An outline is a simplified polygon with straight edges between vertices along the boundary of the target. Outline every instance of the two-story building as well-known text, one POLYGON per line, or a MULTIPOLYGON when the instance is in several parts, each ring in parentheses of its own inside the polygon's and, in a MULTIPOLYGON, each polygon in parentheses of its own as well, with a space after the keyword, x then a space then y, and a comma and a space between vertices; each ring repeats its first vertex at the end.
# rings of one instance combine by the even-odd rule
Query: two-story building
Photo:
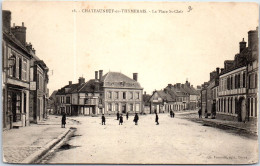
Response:
POLYGON ((140 85, 137 79, 138 79, 138 75, 137 73, 133 73, 133 79, 132 79, 121 73, 117 72, 108 72, 108 73, 101 77, 102 85, 104 93, 104 113, 108 114, 123 113, 129 112, 130 113, 140 113, 143 106, 142 105, 142 100, 143 89, 140 85))
POLYGON ((256 30, 248 32, 248 47, 246 47, 246 43, 243 39, 240 43, 240 53, 236 54, 234 60, 229 63, 225 62, 225 69, 221 72, 220 77, 219 90, 218 95, 219 93, 219 103, 218 114, 223 116, 223 115, 231 117, 233 119, 240 121, 245 121, 251 118, 255 119, 257 116, 257 86, 258 80, 257 82, 258 69, 257 71, 258 65, 258 29, 256 30))
POLYGON ((143 107, 142 102, 142 91, 143 89, 137 81, 137 73, 133 73, 133 79, 130 78, 121 73, 115 72, 109 72, 103 76, 103 70, 98 70, 100 71, 95 71, 95 79, 91 79, 85 83, 85 78, 79 78, 79 84, 73 84, 70 81, 69 84, 59 90, 56 94, 59 102, 58 107, 58 113, 60 114, 63 112, 70 115, 91 115, 106 114, 127 113, 125 112, 134 113, 140 113, 143 107))
MULTIPOLYGON (((41 60, 35 55, 35 51, 32 52, 33 57, 30 62, 30 80, 31 84, 30 95, 30 122, 39 123, 37 122, 41 121, 47 117, 47 106, 48 92, 47 85, 49 80, 48 77, 48 70, 49 70, 45 63, 41 60)), ((32 46, 30 43, 27 47, 28 47, 32 50, 32 46)))
POLYGON ((3 82, 2 86, 3 90, 3 128, 11 128, 14 126, 25 126, 29 125, 29 94, 30 86, 29 73, 30 61, 32 56, 26 47, 26 28, 22 22, 22 26, 15 26, 11 27, 11 11, 2 11, 3 22, 2 27, 3 28, 2 33, 2 70, 3 82))

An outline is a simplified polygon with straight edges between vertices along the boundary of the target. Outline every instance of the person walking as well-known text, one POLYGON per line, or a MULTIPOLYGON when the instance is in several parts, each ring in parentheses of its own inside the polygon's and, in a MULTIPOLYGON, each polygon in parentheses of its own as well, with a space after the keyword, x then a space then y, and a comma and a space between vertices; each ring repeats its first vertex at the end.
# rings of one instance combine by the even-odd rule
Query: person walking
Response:
POLYGON ((126 118, 128 121, 128 111, 126 114, 126 118))
POLYGON ((137 113, 136 112, 134 119, 135 125, 138 125, 138 122, 139 118, 137 113))
POLYGON ((61 119, 62 123, 61 128, 65 128, 66 122, 66 115, 67 114, 63 113, 62 117, 62 121, 61 119))
POLYGON ((208 113, 206 108, 205 111, 205 118, 208 118, 208 113))
POLYGON ((122 113, 119 118, 119 126, 121 123, 121 126, 123 122, 123 118, 122 113))
POLYGON ((202 118, 202 112, 201 107, 198 112, 199 116, 199 118, 202 118))
POLYGON ((170 114, 171 119, 173 116, 173 111, 171 109, 170 114))
POLYGON ((158 123, 159 118, 157 112, 156 115, 155 119, 156 125, 159 125, 159 121, 158 123))
POLYGON ((102 115, 102 126, 104 124, 105 126, 105 117, 103 113, 102 115))
POLYGON ((117 112, 117 120, 119 120, 119 112, 117 112))

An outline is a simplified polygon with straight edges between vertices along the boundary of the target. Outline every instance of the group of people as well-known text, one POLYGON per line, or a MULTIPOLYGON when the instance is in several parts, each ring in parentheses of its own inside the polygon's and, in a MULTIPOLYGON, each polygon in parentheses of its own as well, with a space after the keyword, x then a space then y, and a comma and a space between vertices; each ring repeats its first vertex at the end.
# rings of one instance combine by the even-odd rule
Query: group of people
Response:
MULTIPOLYGON (((62 123, 61 128, 65 128, 66 122, 66 115, 67 114, 63 113, 61 123, 61 125, 62 123)), ((117 120, 119 120, 119 125, 122 125, 123 123, 123 116, 121 113, 120 115, 118 111, 117 113, 117 120)), ((135 121, 135 125, 139 125, 138 124, 139 117, 137 113, 136 112, 133 120, 134 123, 135 121)), ((159 125, 159 118, 157 112, 155 112, 155 116, 156 114, 155 119, 156 125, 159 125)), ((106 118, 105 118, 104 114, 102 114, 101 121, 102 121, 102 125, 106 125, 105 122, 106 122, 106 118)), ((174 112, 172 111, 170 111, 170 114, 173 119, 174 116, 174 112)), ((126 116, 127 121, 128 119, 129 115, 127 111, 126 116)))

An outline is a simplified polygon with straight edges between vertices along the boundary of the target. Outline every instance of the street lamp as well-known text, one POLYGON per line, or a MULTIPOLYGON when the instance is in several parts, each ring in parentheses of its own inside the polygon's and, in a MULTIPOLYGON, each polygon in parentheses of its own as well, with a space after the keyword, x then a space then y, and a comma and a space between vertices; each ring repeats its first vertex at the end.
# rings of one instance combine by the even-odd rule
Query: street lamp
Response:
POLYGON ((16 57, 13 55, 12 56, 8 58, 8 66, 4 68, 6 71, 13 67, 15 64, 16 57))

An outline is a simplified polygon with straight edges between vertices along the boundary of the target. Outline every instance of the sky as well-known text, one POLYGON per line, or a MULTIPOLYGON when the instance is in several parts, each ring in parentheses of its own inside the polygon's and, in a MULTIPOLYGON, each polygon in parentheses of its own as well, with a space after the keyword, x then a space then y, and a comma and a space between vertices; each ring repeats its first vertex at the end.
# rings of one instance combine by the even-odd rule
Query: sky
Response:
POLYGON ((79 77, 83 76, 86 80, 93 79, 97 70, 102 70, 105 75, 108 71, 120 72, 132 78, 133 73, 138 73, 138 81, 147 93, 151 94, 154 89, 161 90, 169 84, 183 83, 187 80, 196 87, 209 80, 209 73, 218 67, 223 68, 225 60, 232 60, 239 51, 239 43, 244 37, 247 42, 247 32, 250 30, 255 30, 259 21, 258 4, 250 2, 218 2, 105 2, 71 2, 67 1, 61 2, 33 1, 15 2, 7 1, 2 3, 3 10, 10 10, 12 13, 12 24, 21 26, 23 21, 27 29, 26 42, 31 42, 36 51, 36 55, 46 63, 49 68, 49 82, 48 86, 51 95, 53 90, 57 90, 66 85, 71 81, 77 83, 79 77), (88 9, 112 9, 116 10, 129 9, 137 9, 146 10, 146 13, 84 13, 82 11, 88 9), (160 13, 159 10, 167 11, 182 10, 184 13, 160 13), (192 10, 188 11, 189 5, 192 10), (77 12, 73 12, 74 8, 77 12))

